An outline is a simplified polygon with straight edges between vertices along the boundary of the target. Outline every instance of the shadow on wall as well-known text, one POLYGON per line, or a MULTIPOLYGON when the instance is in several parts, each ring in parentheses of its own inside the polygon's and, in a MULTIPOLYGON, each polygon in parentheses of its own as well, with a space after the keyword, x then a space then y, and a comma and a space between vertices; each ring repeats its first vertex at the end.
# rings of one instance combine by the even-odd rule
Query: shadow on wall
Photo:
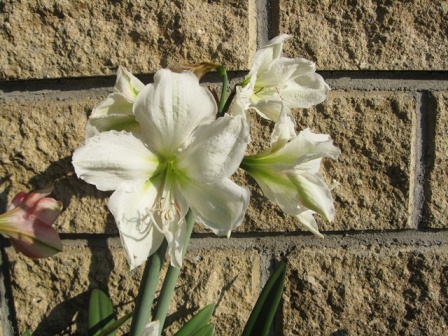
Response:
MULTIPOLYGON (((80 274, 79 268, 84 265, 73 265, 72 273, 68 278, 69 283, 59 288, 61 292, 54 295, 64 301, 56 303, 53 309, 43 316, 36 330, 32 330, 32 334, 36 336, 43 335, 65 335, 72 334, 75 329, 76 333, 87 334, 88 324, 88 307, 91 290, 98 288, 109 295, 109 283, 112 272, 115 266, 114 260, 106 239, 109 235, 117 232, 113 216, 108 212, 104 230, 107 236, 92 234, 83 229, 82 219, 71 213, 71 205, 84 198, 104 203, 105 199, 109 197, 108 193, 98 191, 95 187, 77 178, 71 163, 71 155, 50 164, 46 170, 30 178, 28 182, 32 189, 39 189, 53 183, 55 188, 50 196, 62 202, 65 211, 69 213, 69 230, 73 228, 74 233, 61 233, 62 239, 70 239, 85 238, 88 233, 87 246, 91 252, 90 264, 88 268, 88 284, 84 284, 85 280, 80 274), (81 289, 87 287, 86 291, 78 294, 70 292, 77 281, 76 286, 81 289), (72 297, 66 297, 66 296, 76 294, 72 297)), ((0 205, 2 210, 7 208, 6 198, 10 190, 9 187, 0 194, 0 205)), ((6 177, 1 182, 11 181, 12 177, 6 177)), ((89 215, 88 210, 83 211, 89 215)))
MULTIPOLYGON (((101 201, 104 205, 106 199, 108 199, 111 193, 97 190, 95 186, 89 184, 81 180, 76 175, 72 163, 72 157, 68 156, 51 163, 46 170, 36 175, 29 180, 28 184, 38 187, 45 186, 54 183, 54 190, 50 196, 62 202, 65 213, 72 211, 74 200, 84 200, 82 199, 101 201)), ((98 228, 87 227, 82 221, 82 217, 74 212, 70 220, 69 233, 65 227, 65 235, 80 234, 87 234, 98 233, 98 228)), ((113 218, 108 210, 103 233, 110 234, 119 234, 113 218)), ((83 212, 82 215, 92 217, 94 213, 88 213, 89 209, 81 208, 79 210, 83 212)), ((79 204, 75 204, 75 208, 82 206, 79 204)))
POLYGON ((349 336, 349 335, 348 331, 344 329, 339 329, 341 330, 338 330, 330 334, 329 336, 349 336))
POLYGON ((6 212, 8 207, 7 200, 7 195, 9 194, 10 190, 10 186, 4 186, 5 182, 9 180, 10 178, 10 176, 0 177, 0 189, 2 189, 2 191, 0 193, 0 213, 2 213, 6 212))
POLYGON ((87 334, 87 311, 80 310, 80 307, 87 306, 89 301, 90 291, 88 291, 57 304, 42 320, 36 329, 36 330, 31 333, 36 336, 43 335, 71 335, 74 329, 87 334), (84 327, 81 326, 85 323, 84 327))

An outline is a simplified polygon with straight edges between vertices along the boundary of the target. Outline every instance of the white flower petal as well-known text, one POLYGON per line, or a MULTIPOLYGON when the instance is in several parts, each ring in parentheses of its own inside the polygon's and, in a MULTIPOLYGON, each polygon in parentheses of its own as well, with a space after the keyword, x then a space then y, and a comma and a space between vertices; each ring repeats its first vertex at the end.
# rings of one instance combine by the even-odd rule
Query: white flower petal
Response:
POLYGON ((153 254, 160 246, 165 236, 158 230, 154 224, 152 209, 153 209, 160 185, 162 183, 161 179, 154 179, 143 184, 134 184, 132 188, 121 188, 115 191, 110 198, 109 203, 109 207, 116 221, 119 230, 122 243, 125 250, 130 267, 133 269, 146 261, 149 255, 153 254), (127 190, 132 189, 132 191, 127 190))
POLYGON ((130 101, 134 101, 140 91, 144 88, 144 84, 137 78, 133 75, 125 68, 120 66, 117 72, 117 78, 115 88, 118 92, 122 93, 124 97, 130 101))
POLYGON ((257 51, 252 61, 252 65, 249 73, 246 78, 250 78, 254 74, 261 73, 267 70, 272 62, 282 56, 282 50, 283 42, 287 39, 291 38, 291 36, 286 34, 282 34, 270 40, 264 47, 257 51))
POLYGON ((305 163, 306 162, 324 157, 329 157, 335 159, 339 156, 340 150, 334 146, 330 136, 326 134, 314 134, 307 128, 299 133, 298 136, 288 143, 281 149, 271 154, 264 162, 268 161, 272 163, 276 163, 280 162, 285 165, 289 165, 290 167, 305 163))
POLYGON ((180 74, 174 73, 168 70, 162 69, 155 74, 154 80, 154 84, 147 85, 139 94, 134 104, 134 113, 142 128, 142 133, 145 138, 146 142, 155 152, 164 156, 172 156, 182 145, 191 133, 200 123, 212 120, 215 118, 217 111, 217 106, 210 92, 206 89, 200 86, 197 78, 192 72, 184 72, 180 74))
POLYGON ((257 182, 266 197, 281 208, 287 214, 294 216, 299 214, 305 210, 305 208, 301 206, 297 189, 288 177, 282 172, 277 173, 274 171, 265 172, 256 170, 251 172, 250 168, 248 171, 257 182))
POLYGON ((318 159, 309 160, 305 160, 299 164, 294 167, 295 172, 298 174, 306 173, 311 174, 316 174, 320 172, 320 167, 322 159, 323 158, 316 158, 318 159))
POLYGON ((323 216, 330 221, 333 220, 335 211, 332 198, 328 187, 325 183, 320 174, 297 173, 293 171, 279 171, 275 170, 275 166, 271 166, 272 170, 252 169, 253 166, 246 170, 254 177, 261 188, 266 197, 279 206, 286 213, 295 217, 308 209, 313 210, 323 216))
MULTIPOLYGON (((300 195, 301 191, 297 186, 297 184, 293 183, 289 177, 281 172, 272 171, 267 174, 260 171, 248 171, 256 180, 266 197, 281 208, 285 213, 293 216, 312 233, 320 237, 324 237, 319 233, 317 225, 313 216, 315 212, 307 209, 307 205, 303 204, 300 195)), ((333 208, 333 217, 334 215, 334 208, 332 202, 327 212, 331 213, 331 208, 333 208)), ((323 188, 327 189, 326 184, 323 188)), ((320 196, 316 196, 317 199, 320 196)))
POLYGON ((163 233, 168 243, 168 252, 170 256, 171 264, 175 267, 181 268, 183 256, 182 254, 184 247, 186 231, 185 217, 188 211, 188 205, 171 171, 164 176, 162 190, 158 197, 158 202, 153 209, 153 216, 155 224, 160 232, 163 233))
POLYGON ((321 76, 315 73, 311 73, 297 77, 283 84, 280 89, 280 96, 290 108, 309 108, 322 102, 326 99, 329 89, 328 85, 321 76))
POLYGON ((253 94, 253 89, 248 85, 244 87, 238 86, 236 88, 236 93, 228 112, 232 116, 243 115, 247 122, 249 122, 249 117, 248 110, 250 106, 250 99, 253 94))
POLYGON ((274 59, 276 59, 282 56, 282 54, 283 42, 287 40, 292 38, 292 36, 288 34, 281 34, 271 39, 264 47, 265 48, 272 48, 273 50, 273 55, 274 59))
POLYGON ((89 138, 102 132, 113 130, 120 131, 124 131, 133 132, 136 134, 140 134, 140 126, 135 119, 134 115, 120 114, 113 115, 100 117, 90 118, 86 126, 86 138, 89 138))
POLYGON ((280 112, 273 131, 271 137, 270 148, 271 152, 275 152, 283 148, 291 138, 295 137, 295 130, 294 123, 292 115, 290 111, 282 101, 278 101, 280 102, 280 112))
POLYGON ((122 93, 118 92, 113 92, 115 93, 110 94, 107 98, 94 108, 90 117, 99 117, 118 114, 123 115, 121 114, 128 115, 133 115, 132 108, 132 101, 129 101, 122 93))
POLYGON ((293 58, 294 62, 296 65, 296 69, 294 73, 292 74, 291 79, 293 79, 299 76, 308 75, 306 74, 312 75, 316 72, 316 67, 315 62, 302 58, 293 58))
POLYGON ((124 68, 120 67, 117 73, 117 78, 115 86, 115 90, 118 91, 109 95, 106 99, 93 109, 88 121, 86 128, 86 138, 88 138, 102 132, 114 129, 115 130, 125 130, 132 131, 139 128, 132 111, 133 107, 133 103, 137 95, 144 86, 145 85, 124 68))
POLYGON ((191 209, 196 219, 200 221, 218 235, 225 235, 229 236, 231 231, 240 225, 243 221, 245 212, 249 203, 250 193, 248 189, 239 186, 229 179, 225 179, 219 183, 201 186, 187 180, 182 180, 182 190, 191 209))
POLYGON ((281 58, 274 60, 267 69, 263 72, 258 74, 256 85, 258 89, 267 86, 276 86, 280 84, 284 83, 292 78, 300 75, 304 75, 315 71, 315 66, 314 62, 301 58, 289 58, 281 57, 281 58))
MULTIPOLYGON (((266 119, 278 122, 281 113, 285 113, 285 118, 283 119, 280 127, 282 127, 282 131, 287 132, 288 139, 295 137, 295 123, 291 112, 281 99, 274 98, 262 100, 252 106, 257 112, 261 116, 266 119)), ((279 129, 276 131, 280 131, 279 129)))
POLYGON ((185 218, 183 218, 179 221, 171 225, 169 230, 164 233, 165 237, 168 242, 168 252, 170 256, 171 265, 174 267, 181 268, 183 260, 183 249, 188 248, 185 246, 186 232, 186 225, 185 218))
POLYGON ((333 221, 335 212, 333 201, 330 190, 323 179, 320 174, 296 173, 290 172, 286 173, 296 186, 301 203, 308 208, 318 213, 329 221, 333 221))
POLYGON ((239 166, 243 158, 249 139, 249 129, 244 117, 240 116, 233 117, 227 115, 210 123, 199 126, 192 135, 191 140, 187 147, 180 152, 176 164, 176 168, 191 179, 200 184, 213 183, 229 176, 234 173, 239 166))
POLYGON ((273 50, 270 48, 264 48, 257 51, 252 61, 252 65, 250 71, 246 77, 246 80, 254 75, 257 75, 258 73, 262 73, 268 69, 270 64, 272 63, 274 59, 273 54, 273 50))
POLYGON ((277 87, 265 87, 255 91, 250 100, 251 106, 255 106, 257 104, 262 101, 269 100, 281 100, 280 96, 279 95, 279 91, 277 87))
POLYGON ((112 131, 101 133, 91 138, 89 138, 84 146, 76 150, 73 155, 73 163, 77 176, 87 182, 95 185, 98 189, 103 191, 116 189, 123 184, 138 182, 143 183, 159 169, 159 161, 157 157, 146 148, 142 141, 131 134, 126 132, 121 132, 112 131))
POLYGON ((317 224, 313 216, 315 212, 311 210, 307 210, 298 215, 294 217, 308 230, 317 236, 321 238, 325 237, 319 232, 317 224))

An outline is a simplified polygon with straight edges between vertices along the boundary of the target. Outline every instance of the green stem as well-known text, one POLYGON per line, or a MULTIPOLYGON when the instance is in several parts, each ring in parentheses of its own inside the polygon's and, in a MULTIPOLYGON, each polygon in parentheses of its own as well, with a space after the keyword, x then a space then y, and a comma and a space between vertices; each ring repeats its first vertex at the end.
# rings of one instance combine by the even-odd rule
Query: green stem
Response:
POLYGON ((139 292, 136 301, 136 305, 131 325, 130 336, 140 336, 149 319, 157 285, 162 265, 164 260, 167 247, 167 242, 165 239, 159 248, 146 262, 144 271, 139 289, 139 292))
MULTIPOLYGON (((155 308, 153 320, 159 320, 160 325, 159 332, 159 336, 161 334, 168 310, 175 288, 176 283, 180 272, 180 268, 169 266, 159 297, 159 299, 155 308)), ((186 252, 192 231, 194 223, 194 219, 191 210, 189 210, 186 216, 186 234, 184 246, 182 254, 182 259, 183 261, 186 252)))
POLYGON ((220 117, 224 116, 224 108, 226 103, 226 99, 228 83, 228 78, 227 73, 225 67, 221 65, 217 69, 218 74, 223 78, 223 82, 220 102, 218 110, 218 117, 220 117))
POLYGON ((223 115, 229 110, 231 103, 233 100, 236 94, 236 86, 231 92, 227 100, 223 109, 222 114, 223 115))

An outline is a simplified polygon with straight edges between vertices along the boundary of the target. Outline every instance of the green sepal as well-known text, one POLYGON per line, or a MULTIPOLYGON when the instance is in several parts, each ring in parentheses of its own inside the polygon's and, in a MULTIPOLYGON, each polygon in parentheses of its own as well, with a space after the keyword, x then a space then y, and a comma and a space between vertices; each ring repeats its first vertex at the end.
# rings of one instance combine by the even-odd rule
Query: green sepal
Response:
POLYGON ((284 287, 284 282, 286 274, 286 264, 282 262, 280 265, 268 280, 263 289, 245 326, 242 336, 264 336, 268 335, 275 313, 280 302, 284 287))
POLYGON ((20 335, 23 336, 32 336, 31 332, 28 330, 24 332, 20 335))
MULTIPOLYGON (((106 294, 102 291, 98 289, 94 289, 91 294, 89 302, 88 330, 88 334, 92 336, 96 336, 100 335, 102 331, 115 322, 112 302, 106 294)), ((109 335, 115 336, 114 332, 109 335)))
POLYGON ((213 313, 215 308, 215 304, 210 304, 205 307, 198 312, 174 335, 177 336, 190 336, 195 335, 200 329, 209 324, 210 319, 213 313))

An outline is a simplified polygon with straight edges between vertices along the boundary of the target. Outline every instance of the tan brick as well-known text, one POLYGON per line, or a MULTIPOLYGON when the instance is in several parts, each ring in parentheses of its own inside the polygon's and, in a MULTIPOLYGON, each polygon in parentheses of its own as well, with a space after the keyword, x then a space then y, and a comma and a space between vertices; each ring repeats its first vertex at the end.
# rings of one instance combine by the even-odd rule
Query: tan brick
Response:
MULTIPOLYGON (((183 289, 176 300, 176 309, 170 311, 179 311, 181 316, 185 316, 182 312, 192 310, 197 307, 203 307, 211 303, 218 304, 212 321, 216 326, 216 335, 240 335, 258 298, 262 284, 260 277, 260 257, 257 251, 252 250, 222 249, 193 251, 187 254, 187 259, 185 263, 185 270, 180 277, 180 283, 191 283, 190 287, 183 289)), ((179 328, 179 324, 175 324, 167 331, 167 335, 172 334, 179 328)))
POLYGON ((295 251, 288 256, 288 268, 283 315, 283 335, 401 335, 444 335, 447 329, 446 308, 448 297, 447 286, 448 270, 446 266, 448 262, 448 245, 424 247, 388 247, 373 245, 354 249, 342 247, 317 249, 306 248, 295 251))
POLYGON ((279 10, 278 31, 294 35, 294 40, 286 44, 286 54, 290 57, 303 57, 316 61, 319 69, 332 70, 355 70, 359 69, 380 70, 448 70, 447 30, 448 26, 448 6, 446 1, 434 1, 430 0, 408 1, 399 0, 386 2, 380 1, 360 1, 349 4, 345 1, 295 0, 281 0, 279 10))
MULTIPOLYGON (((336 213, 334 223, 328 223, 315 216, 322 231, 358 230, 399 229, 410 227, 408 221, 408 199, 409 195, 412 130, 412 122, 415 109, 415 98, 411 95, 403 93, 379 92, 370 93, 331 91, 326 102, 312 109, 298 110, 294 111, 299 130, 309 127, 314 133, 330 134, 335 144, 342 152, 338 160, 324 159, 321 170, 330 186, 334 180, 340 183, 332 192, 335 201, 336 213)), ((290 216, 283 214, 281 210, 265 198, 255 182, 249 179, 252 194, 245 225, 239 231, 292 231, 301 230, 301 226, 290 216)), ((267 148, 273 124, 262 120, 256 127, 257 133, 252 135, 252 151, 260 151, 267 148)))
POLYGON ((4 203, 10 202, 19 191, 30 191, 54 183, 54 191, 51 196, 63 202, 64 211, 56 223, 58 231, 64 233, 112 233, 117 231, 114 223, 106 208, 107 193, 98 192, 95 187, 87 184, 76 177, 71 162, 71 156, 74 150, 84 142, 84 130, 88 115, 93 107, 102 99, 98 97, 108 95, 105 91, 100 94, 94 90, 76 95, 72 92, 64 93, 56 92, 47 94, 43 93, 32 95, 21 95, 16 98, 8 98, 2 102, 0 113, 0 174, 3 178, 2 184, 4 203))
POLYGON ((2 44, 0 51, 0 78, 15 79, 104 75, 114 74, 117 67, 124 64, 133 73, 151 73, 172 63, 210 61, 225 64, 230 69, 246 69, 250 58, 256 47, 256 24, 254 6, 250 0, 215 1, 211 2, 194 0, 156 1, 147 2, 121 1, 112 3, 106 0, 94 1, 38 1, 32 0, 19 2, 12 0, 7 0, 2 5, 2 14, 0 18, 0 37, 2 44))
POLYGON ((425 216, 425 226, 433 228, 448 228, 448 138, 448 92, 435 93, 437 104, 437 111, 427 111, 430 113, 436 113, 435 118, 435 135, 434 143, 433 152, 430 157, 434 160, 429 167, 429 180, 426 186, 426 206, 424 210, 425 216))
MULTIPOLYGON (((133 308, 134 299, 138 292, 143 266, 129 273, 122 249, 117 247, 105 248, 93 243, 87 249, 73 246, 65 246, 64 251, 53 258, 33 261, 18 255, 9 247, 7 251, 11 266, 11 276, 14 301, 20 333, 28 329, 40 335, 85 334, 87 327, 87 308, 90 291, 96 287, 108 292, 115 307, 118 317, 122 316, 133 308)), ((221 335, 230 334, 241 334, 243 328, 260 291, 260 263, 258 254, 254 251, 221 250, 212 251, 196 250, 188 254, 178 284, 188 284, 176 290, 175 297, 168 314, 167 325, 167 334, 172 334, 200 307, 204 307, 211 303, 219 303, 211 321, 216 324, 216 332, 221 335)), ((122 335, 129 327, 129 325, 117 334, 122 335)))

